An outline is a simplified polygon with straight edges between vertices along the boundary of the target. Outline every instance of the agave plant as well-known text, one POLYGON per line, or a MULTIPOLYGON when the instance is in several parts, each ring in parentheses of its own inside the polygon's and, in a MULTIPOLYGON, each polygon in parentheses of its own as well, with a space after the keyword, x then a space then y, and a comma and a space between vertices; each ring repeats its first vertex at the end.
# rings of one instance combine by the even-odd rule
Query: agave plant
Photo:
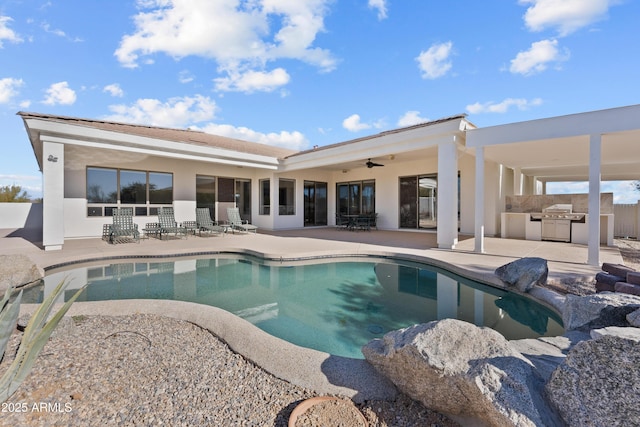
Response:
MULTIPOLYGON (((0 402, 6 401, 17 389, 27 376, 34 364, 38 355, 48 340, 54 329, 73 303, 85 288, 81 288, 47 321, 55 303, 67 286, 63 279, 54 290, 40 305, 31 317, 24 331, 21 342, 14 360, 0 379, 0 402)), ((4 297, 0 303, 0 361, 4 355, 11 334, 16 325, 22 296, 22 289, 13 301, 9 299, 14 290, 11 286, 5 293, 4 297)))

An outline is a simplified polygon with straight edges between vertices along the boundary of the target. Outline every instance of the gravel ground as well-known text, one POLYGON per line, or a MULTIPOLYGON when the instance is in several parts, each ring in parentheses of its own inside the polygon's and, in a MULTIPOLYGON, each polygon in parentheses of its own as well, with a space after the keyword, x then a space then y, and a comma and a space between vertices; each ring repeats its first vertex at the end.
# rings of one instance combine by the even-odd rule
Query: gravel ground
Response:
MULTIPOLYGON (((153 315, 133 315, 118 317, 94 316, 66 318, 46 345, 29 376, 12 397, 1 406, 0 426, 139 426, 158 425, 181 426, 286 426, 291 412, 299 401, 315 396, 314 392, 276 378, 232 351, 214 335, 191 323, 153 315)), ((371 401, 357 405, 372 426, 458 426, 453 422, 401 394, 395 402, 371 401)), ((12 337, 5 359, 0 365, 0 373, 4 372, 15 353, 21 334, 17 330, 12 337)))

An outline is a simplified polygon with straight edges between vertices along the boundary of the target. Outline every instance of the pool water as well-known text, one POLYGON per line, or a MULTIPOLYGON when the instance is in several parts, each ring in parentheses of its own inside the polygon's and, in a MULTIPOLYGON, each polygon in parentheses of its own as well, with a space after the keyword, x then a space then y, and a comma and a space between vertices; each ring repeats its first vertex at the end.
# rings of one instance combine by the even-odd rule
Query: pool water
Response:
POLYGON ((73 278, 66 292, 67 299, 74 293, 74 288, 89 284, 79 301, 127 299, 163 299, 187 301, 219 307, 245 319, 268 333, 298 345, 345 357, 362 358, 361 347, 373 338, 377 338, 392 330, 444 318, 455 318, 495 329, 509 339, 532 338, 544 335, 561 335, 563 330, 559 316, 548 308, 530 299, 471 281, 425 265, 384 259, 313 261, 305 263, 285 264, 260 260, 256 258, 227 255, 209 258, 181 259, 159 262, 136 262, 80 267, 48 274, 36 300, 55 287, 63 277, 73 278))

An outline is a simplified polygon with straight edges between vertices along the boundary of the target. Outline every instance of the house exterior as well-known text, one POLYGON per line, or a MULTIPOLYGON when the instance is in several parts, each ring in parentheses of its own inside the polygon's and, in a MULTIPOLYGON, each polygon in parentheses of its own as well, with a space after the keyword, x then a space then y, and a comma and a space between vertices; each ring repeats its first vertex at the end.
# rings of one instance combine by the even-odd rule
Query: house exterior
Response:
MULTIPOLYGON (((640 105, 480 129, 460 115, 300 152, 188 130, 162 128, 33 113, 20 112, 43 176, 43 244, 46 250, 62 249, 65 239, 100 237, 113 207, 134 207, 136 221, 142 229, 147 222, 157 222, 157 207, 172 206, 179 222, 195 219, 195 207, 208 207, 216 220, 226 220, 226 207, 238 207, 243 217, 262 229, 275 230, 334 225, 337 212, 349 215, 377 213, 379 229, 436 232, 439 248, 455 248, 459 233, 475 235, 477 251, 482 252, 484 236, 498 236, 505 197, 512 194, 537 194, 547 181, 589 178, 589 212, 599 212, 600 179, 611 160, 616 179, 640 179, 640 105), (611 147, 613 155, 594 155, 611 147), (627 165, 622 173, 621 160, 627 165)), ((599 222, 594 220, 588 231, 599 234, 599 222)), ((599 242, 592 238, 593 254, 596 260, 599 242)))

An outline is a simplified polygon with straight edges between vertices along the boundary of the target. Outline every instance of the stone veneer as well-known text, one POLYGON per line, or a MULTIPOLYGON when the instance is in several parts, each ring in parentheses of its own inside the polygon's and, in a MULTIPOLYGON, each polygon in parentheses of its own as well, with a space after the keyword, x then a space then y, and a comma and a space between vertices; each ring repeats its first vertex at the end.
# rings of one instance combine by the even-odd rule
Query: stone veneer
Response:
MULTIPOLYGON (((571 204, 573 207, 573 212, 580 213, 588 213, 588 194, 559 194, 555 195, 533 195, 511 196, 506 196, 505 201, 505 212, 514 213, 519 213, 542 212, 542 210, 552 205, 559 204, 571 204)), ((601 214, 613 214, 613 193, 601 193, 601 214)))

